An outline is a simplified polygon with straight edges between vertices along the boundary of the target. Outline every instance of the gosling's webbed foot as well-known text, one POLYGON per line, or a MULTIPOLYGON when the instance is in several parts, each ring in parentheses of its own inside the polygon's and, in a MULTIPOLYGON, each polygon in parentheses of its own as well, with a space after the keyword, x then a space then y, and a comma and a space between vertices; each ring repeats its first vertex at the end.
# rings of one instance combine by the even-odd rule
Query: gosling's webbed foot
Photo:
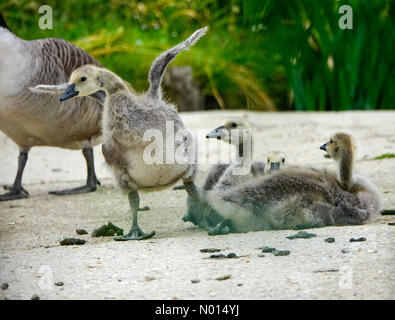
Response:
POLYGON ((114 237, 114 240, 119 241, 138 240, 148 239, 154 236, 157 233, 154 231, 148 234, 144 233, 138 226, 131 229, 128 234, 120 236, 114 237))
POLYGON ((191 222, 196 225, 198 224, 195 218, 188 212, 183 216, 182 220, 185 222, 191 222))
POLYGON ((71 195, 87 193, 96 191, 97 190, 97 186, 96 185, 88 184, 84 186, 71 189, 62 190, 56 191, 50 191, 49 194, 58 195, 71 195))
POLYGON ((208 235, 212 236, 216 235, 220 235, 229 234, 230 232, 234 232, 233 228, 231 224, 230 220, 223 220, 223 221, 219 223, 213 228, 209 228, 208 233, 208 235))
POLYGON ((28 198, 29 194, 23 187, 19 190, 15 190, 11 189, 11 191, 4 194, 0 195, 0 201, 5 201, 21 199, 28 198))

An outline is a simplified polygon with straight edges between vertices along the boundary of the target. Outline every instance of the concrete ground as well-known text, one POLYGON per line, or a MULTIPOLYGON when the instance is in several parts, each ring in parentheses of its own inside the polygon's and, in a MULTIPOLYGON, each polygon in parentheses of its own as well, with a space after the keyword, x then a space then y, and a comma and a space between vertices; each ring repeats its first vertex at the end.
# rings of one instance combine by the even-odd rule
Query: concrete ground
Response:
MULTIPOLYGON (((374 223, 362 226, 332 227, 308 230, 316 234, 315 238, 290 240, 285 237, 296 231, 266 231, 210 237, 206 232, 180 220, 185 212, 186 191, 174 191, 170 188, 154 193, 141 194, 141 205, 149 205, 152 210, 139 213, 139 224, 145 232, 156 230, 157 234, 151 239, 142 241, 116 242, 110 237, 93 238, 90 234, 93 230, 110 220, 127 231, 130 225, 130 214, 126 197, 114 188, 111 177, 105 166, 99 146, 95 148, 95 162, 102 185, 97 192, 83 195, 62 197, 49 195, 47 191, 83 185, 86 172, 84 159, 79 151, 40 147, 31 151, 24 175, 24 186, 31 193, 28 199, 0 203, 0 284, 8 283, 8 288, 0 291, 0 299, 30 299, 35 293, 42 299, 368 299, 395 299, 395 216, 382 216, 374 223), (233 252, 240 258, 232 259, 209 259, 210 253, 200 253, 202 248, 219 248, 224 255, 233 252), (79 246, 59 246, 59 240, 63 237, 85 238, 87 244, 79 246), (287 256, 274 256, 270 252, 259 258, 262 245, 292 252, 287 256), (89 234, 80 236, 74 231, 79 228, 86 229, 89 234), (349 242, 350 238, 366 237, 365 242, 349 242), (326 237, 335 237, 335 243, 324 242, 326 237), (55 286, 54 282, 63 282, 63 286, 55 286)), ((324 157, 318 146, 327 141, 331 133, 342 129, 356 136, 358 153, 356 169, 373 180, 382 192, 385 208, 395 209, 395 159, 371 160, 371 158, 387 153, 395 153, 395 112, 295 113, 206 112, 181 114, 187 128, 203 129, 200 134, 217 126, 229 115, 246 115, 254 131, 254 145, 256 154, 279 149, 287 152, 289 163, 322 167, 333 166, 331 160, 324 157)), ((12 183, 16 170, 18 149, 5 135, 0 135, 0 185, 12 183)))

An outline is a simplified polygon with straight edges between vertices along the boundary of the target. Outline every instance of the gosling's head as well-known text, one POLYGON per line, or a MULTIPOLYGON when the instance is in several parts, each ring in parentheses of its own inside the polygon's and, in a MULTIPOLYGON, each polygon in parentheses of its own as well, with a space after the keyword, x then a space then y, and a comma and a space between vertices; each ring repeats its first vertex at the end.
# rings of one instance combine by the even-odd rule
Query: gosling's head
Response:
POLYGON ((329 138, 331 139, 320 147, 321 150, 327 151, 330 157, 336 161, 340 161, 344 156, 352 156, 355 150, 355 146, 353 140, 351 136, 345 133, 340 132, 334 134, 329 138))
POLYGON ((60 102, 66 100, 75 96, 87 96, 101 90, 99 78, 100 69, 93 65, 84 65, 73 71, 70 77, 69 85, 63 94, 60 98, 60 102))
POLYGON ((206 139, 214 139, 221 140, 227 143, 235 145, 239 145, 243 143, 243 138, 245 142, 248 141, 244 139, 249 139, 251 135, 251 129, 249 124, 247 120, 243 118, 239 117, 233 117, 227 119, 222 125, 211 131, 206 135, 206 139))
POLYGON ((268 153, 267 158, 267 164, 266 168, 267 168, 266 172, 269 173, 286 168, 287 168, 288 163, 287 161, 287 157, 285 153, 281 151, 272 151, 268 153))

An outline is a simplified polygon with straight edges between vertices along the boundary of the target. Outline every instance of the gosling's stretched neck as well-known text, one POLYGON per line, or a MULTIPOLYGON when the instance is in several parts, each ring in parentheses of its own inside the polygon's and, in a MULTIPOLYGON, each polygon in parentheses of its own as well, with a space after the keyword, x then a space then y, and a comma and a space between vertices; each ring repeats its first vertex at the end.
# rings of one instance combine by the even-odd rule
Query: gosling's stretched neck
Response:
POLYGON ((339 174, 340 182, 342 186, 345 190, 350 191, 353 185, 353 180, 352 176, 354 163, 354 159, 353 150, 344 150, 340 160, 339 163, 339 174))
POLYGON ((106 92, 107 96, 112 95, 118 93, 122 91, 127 91, 128 93, 128 89, 123 80, 111 72, 106 70, 103 70, 99 72, 97 79, 98 84, 100 88, 106 92))

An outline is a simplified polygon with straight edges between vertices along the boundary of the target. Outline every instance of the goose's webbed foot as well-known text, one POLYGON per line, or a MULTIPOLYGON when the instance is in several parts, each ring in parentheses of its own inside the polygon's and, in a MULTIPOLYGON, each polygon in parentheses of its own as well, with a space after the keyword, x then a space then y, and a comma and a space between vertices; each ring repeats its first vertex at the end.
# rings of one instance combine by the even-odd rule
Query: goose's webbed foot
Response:
POLYGON ((97 186, 95 185, 91 185, 87 184, 84 186, 75 188, 56 191, 50 191, 49 194, 58 195, 71 195, 87 193, 96 191, 97 190, 97 186))
POLYGON ((28 198, 29 194, 28 191, 21 187, 22 188, 15 189, 11 189, 11 191, 4 194, 0 195, 0 201, 5 201, 21 199, 28 198))
POLYGON ((135 240, 139 240, 148 239, 154 236, 157 233, 154 231, 150 232, 152 233, 147 234, 142 231, 138 226, 136 226, 131 229, 128 234, 120 236, 114 237, 114 240, 119 241, 135 240))
POLYGON ((18 163, 18 168, 16 177, 13 185, 11 186, 4 186, 4 189, 9 190, 11 191, 1 195, 0 196, 0 201, 16 200, 19 199, 28 198, 29 193, 22 186, 22 177, 23 173, 27 160, 28 156, 28 152, 24 151, 19 152, 18 163))
POLYGON ((224 220, 217 224, 215 227, 208 230, 208 235, 212 236, 217 235, 221 235, 228 234, 231 232, 235 232, 231 222, 228 218, 227 220, 224 220))
POLYGON ((85 159, 87 164, 87 182, 84 186, 71 189, 62 190, 58 191, 50 191, 49 194, 60 195, 71 195, 87 193, 93 192, 97 190, 97 185, 101 185, 100 181, 97 178, 95 173, 93 155, 93 150, 90 146, 82 150, 85 159))

